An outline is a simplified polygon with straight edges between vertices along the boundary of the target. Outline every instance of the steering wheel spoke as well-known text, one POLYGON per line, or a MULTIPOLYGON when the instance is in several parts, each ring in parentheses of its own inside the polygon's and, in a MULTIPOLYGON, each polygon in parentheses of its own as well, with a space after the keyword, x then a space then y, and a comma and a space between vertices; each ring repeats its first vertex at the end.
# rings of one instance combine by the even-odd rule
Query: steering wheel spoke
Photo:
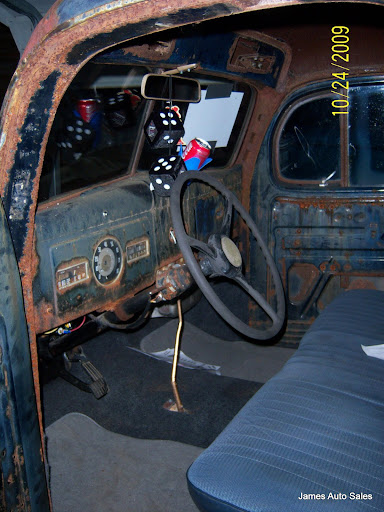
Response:
POLYGON ((214 257, 214 252, 213 250, 208 244, 188 235, 186 235, 186 240, 189 246, 193 248, 198 250, 198 251, 211 258, 214 257))
POLYGON ((232 279, 239 284, 257 303, 269 317, 273 322, 278 321, 278 316, 273 308, 267 301, 263 296, 263 295, 250 285, 244 276, 241 274, 232 279))

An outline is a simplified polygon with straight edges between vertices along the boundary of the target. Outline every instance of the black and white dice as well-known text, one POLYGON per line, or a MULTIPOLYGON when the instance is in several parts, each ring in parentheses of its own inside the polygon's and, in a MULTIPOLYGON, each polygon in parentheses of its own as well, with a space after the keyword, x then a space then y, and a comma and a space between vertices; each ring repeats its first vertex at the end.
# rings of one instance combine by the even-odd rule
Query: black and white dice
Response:
POLYGON ((151 189, 155 191, 158 196, 169 196, 171 192, 171 188, 179 173, 184 172, 186 169, 182 156, 170 155, 168 156, 163 156, 157 159, 153 164, 149 172, 149 175, 151 183, 151 189))
POLYGON ((168 109, 156 110, 150 115, 144 126, 144 132, 147 140, 152 149, 164 148, 169 147, 174 148, 183 136, 185 132, 182 122, 178 115, 175 111, 168 109))

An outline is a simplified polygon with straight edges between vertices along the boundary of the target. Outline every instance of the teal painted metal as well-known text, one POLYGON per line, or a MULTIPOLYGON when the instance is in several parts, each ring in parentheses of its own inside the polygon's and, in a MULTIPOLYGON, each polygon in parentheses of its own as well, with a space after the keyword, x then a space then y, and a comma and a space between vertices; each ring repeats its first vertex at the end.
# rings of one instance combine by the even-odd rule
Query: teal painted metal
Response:
POLYGON ((41 453, 40 433, 35 399, 27 328, 24 311, 20 278, 12 242, 2 206, 0 204, 0 267, 1 271, 0 290, 0 464, 4 486, 1 510, 29 510, 39 512, 49 511, 48 493, 41 453))

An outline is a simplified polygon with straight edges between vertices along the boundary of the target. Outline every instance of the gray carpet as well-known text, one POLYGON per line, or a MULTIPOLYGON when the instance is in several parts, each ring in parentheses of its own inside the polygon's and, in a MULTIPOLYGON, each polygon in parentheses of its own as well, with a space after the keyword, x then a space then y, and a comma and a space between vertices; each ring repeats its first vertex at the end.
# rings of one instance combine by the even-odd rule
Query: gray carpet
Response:
MULTIPOLYGON (((90 417, 107 430, 124 435, 142 439, 169 440, 206 448, 217 436, 260 387, 260 383, 216 375, 198 370, 178 369, 178 387, 183 404, 190 414, 175 414, 163 408, 163 404, 173 397, 171 382, 171 364, 157 360, 141 352, 129 349, 127 336, 116 336, 117 333, 110 331, 102 334, 88 343, 85 351, 91 360, 104 376, 109 386, 109 393, 97 401, 92 395, 83 392, 61 379, 55 379, 46 384, 43 389, 45 422, 49 425, 70 412, 80 412, 90 417)), ((173 328, 167 335, 173 337, 173 328)))
POLYGON ((189 495, 185 475, 186 471, 202 450, 198 448, 171 441, 140 440, 113 433, 101 427, 86 415, 71 412, 46 428, 48 457, 50 469, 50 480, 54 512, 168 512, 173 511, 198 512, 189 495))
MULTIPOLYGON (((188 468, 201 452, 201 448, 172 441, 145 440, 124 436, 105 429, 83 414, 73 412, 63 416, 46 428, 50 478, 54 512, 168 512, 173 511, 198 512, 188 493, 185 474, 188 468)), ((185 323, 182 338, 181 349, 192 359, 210 364, 219 365, 223 376, 238 378, 260 382, 265 382, 282 367, 295 350, 271 346, 260 346, 241 341, 223 341, 202 331, 191 324, 185 323)), ((99 402, 58 379, 44 386, 45 413, 46 421, 57 414, 49 410, 57 410, 57 396, 63 401, 68 393, 68 409, 73 411, 74 399, 80 394, 85 402, 96 409, 105 407, 105 403, 111 396, 117 380, 117 368, 123 367, 125 381, 131 374, 127 363, 113 353, 120 348, 129 354, 127 340, 133 341, 132 336, 127 337, 119 333, 106 334, 114 337, 107 343, 99 336, 87 348, 101 370, 113 372, 111 376, 107 375, 112 392, 99 402), (100 362, 96 357, 100 351, 100 362), (102 363, 105 359, 105 369, 102 363)), ((146 352, 154 352, 173 347, 177 324, 176 320, 167 323, 147 334, 141 343, 141 349, 146 352)), ((130 408, 127 412, 121 405, 117 408, 119 420, 127 423, 136 417, 130 408)), ((132 387, 126 383, 124 394, 132 387)), ((191 371, 197 374, 202 371, 191 371)))
MULTIPOLYGON (((262 346, 243 341, 225 341, 203 331, 190 323, 186 322, 183 329, 180 349, 191 359, 211 365, 220 365, 220 375, 264 383, 280 370, 285 363, 294 353, 295 349, 271 346, 262 346)), ((141 350, 146 353, 151 353, 163 351, 174 346, 174 333, 176 333, 178 321, 174 320, 145 336, 140 343, 141 350)))

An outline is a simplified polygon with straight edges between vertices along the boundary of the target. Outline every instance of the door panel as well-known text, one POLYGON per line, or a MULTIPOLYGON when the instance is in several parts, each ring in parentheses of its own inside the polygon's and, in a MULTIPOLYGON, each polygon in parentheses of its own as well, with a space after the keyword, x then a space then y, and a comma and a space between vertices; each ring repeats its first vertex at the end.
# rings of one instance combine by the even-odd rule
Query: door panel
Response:
POLYGON ((1 202, 0 205, 0 267, 1 271, 0 288, 0 434, 1 494, 0 510, 30 510, 38 512, 49 511, 49 503, 41 445, 40 434, 34 390, 28 335, 24 311, 22 293, 18 269, 8 228, 1 202))
MULTIPOLYGON (((384 159, 384 139, 378 135, 384 132, 384 84, 366 81, 362 84, 356 83, 350 87, 350 109, 347 115, 334 115, 332 99, 328 88, 301 90, 289 98, 269 128, 257 160, 251 194, 252 215, 256 221, 262 219, 261 228, 281 273, 286 293, 288 306, 288 325, 285 341, 298 341, 316 316, 341 292, 353 288, 365 288, 384 289, 384 159)), ((274 296, 268 279, 263 283, 262 262, 256 255, 252 255, 251 266, 253 282, 264 284, 270 298, 274 296)), ((261 320, 256 312, 252 318, 256 322, 261 320)))
POLYGON ((302 332, 312 319, 342 291, 353 288, 371 288, 384 289, 384 274, 382 262, 384 254, 384 243, 380 226, 384 226, 384 210, 381 201, 334 199, 324 199, 320 202, 315 198, 300 199, 280 196, 273 201, 271 224, 275 258, 281 273, 288 299, 288 315, 293 333, 288 335, 295 337, 302 332), (303 324, 300 330, 298 324, 303 324))

